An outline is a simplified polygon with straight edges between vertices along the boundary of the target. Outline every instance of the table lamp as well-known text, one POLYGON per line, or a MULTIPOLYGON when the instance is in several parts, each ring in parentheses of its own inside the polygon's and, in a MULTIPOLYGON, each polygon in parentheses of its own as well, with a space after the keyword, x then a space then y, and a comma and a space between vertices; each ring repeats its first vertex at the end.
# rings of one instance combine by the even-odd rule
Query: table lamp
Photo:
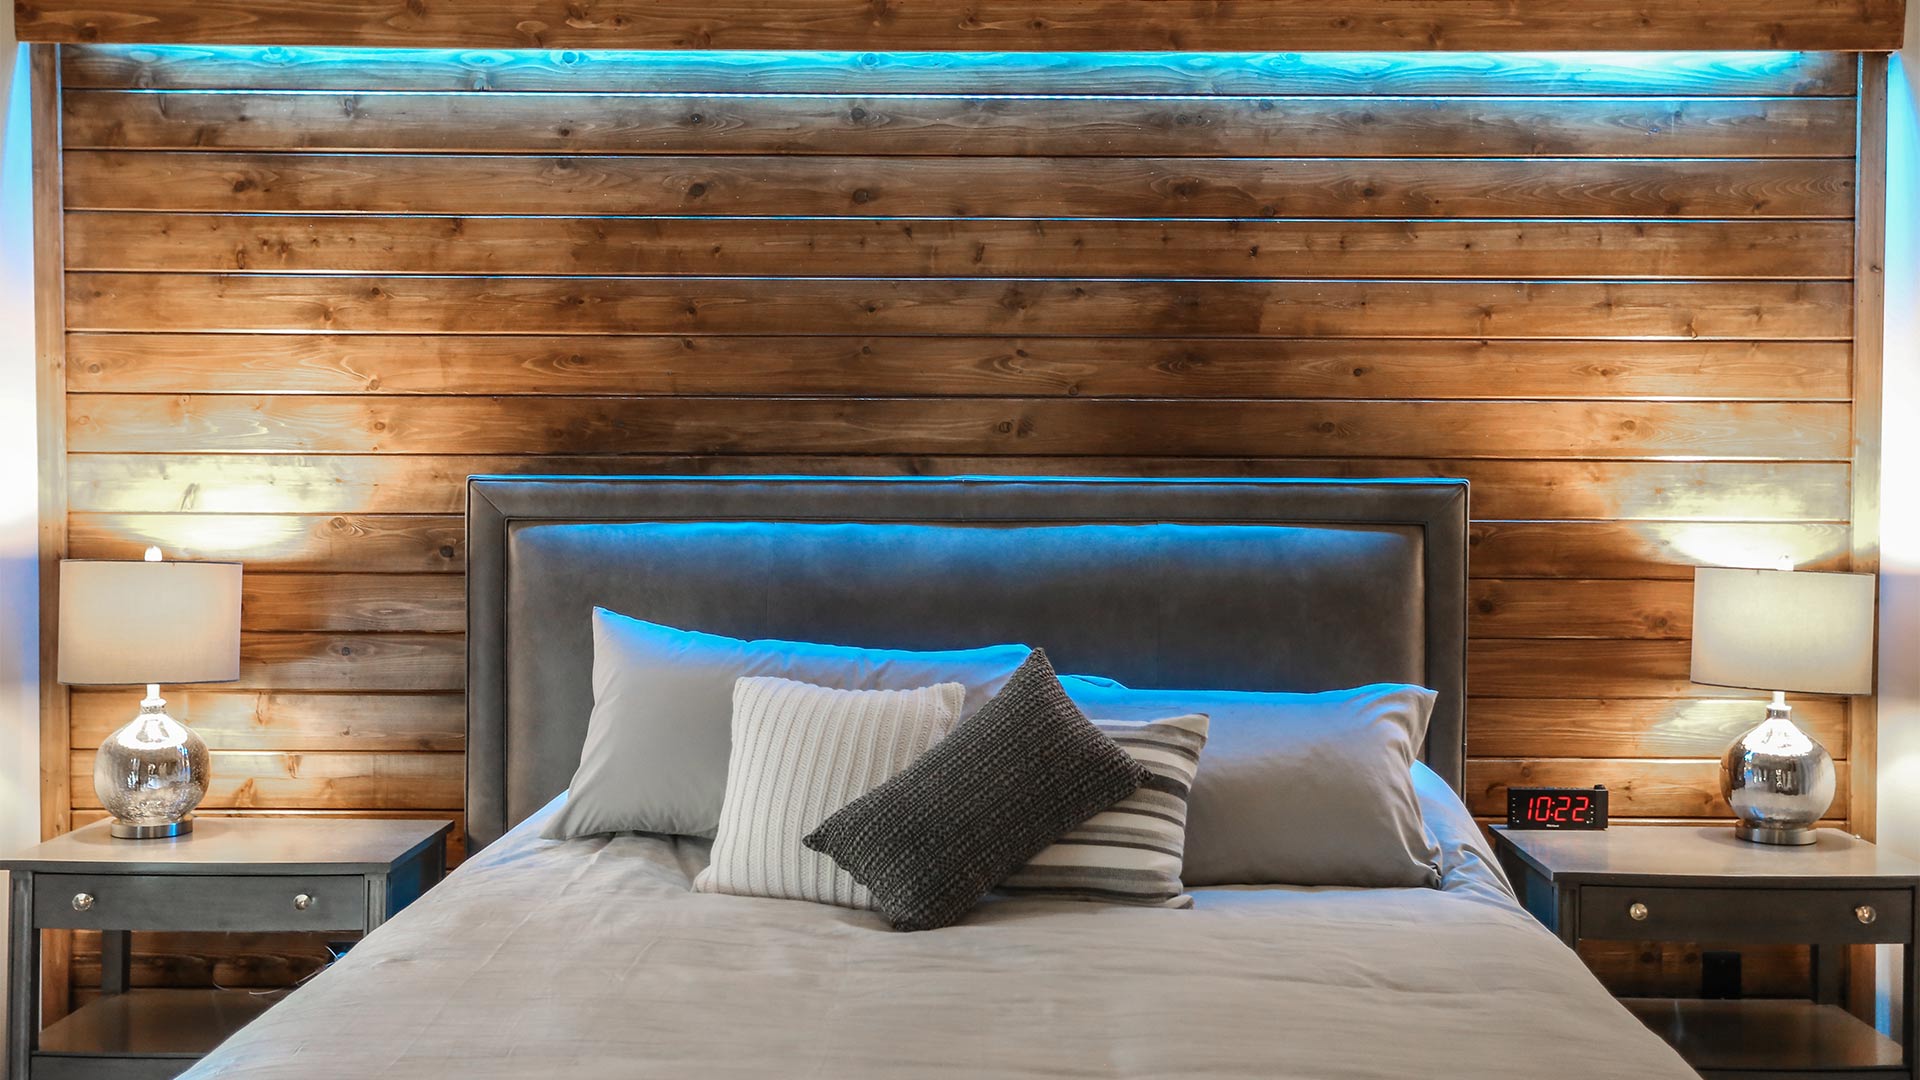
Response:
POLYGON ((1736 836, 1766 844, 1803 845, 1815 843, 1814 826, 1831 804, 1835 791, 1835 767, 1828 751, 1793 723, 1785 691, 1847 695, 1870 693, 1873 687, 1873 624, 1875 581, 1874 575, 1701 567, 1695 578, 1691 679, 1694 683, 1768 690, 1774 693, 1764 721, 1731 745, 1722 761, 1722 790, 1737 817, 1736 836))
POLYGON ((63 560, 59 569, 58 680, 69 685, 146 685, 146 696, 132 721, 105 739, 96 758, 93 783, 103 806, 112 816, 111 835, 127 839, 179 836, 192 830, 191 812, 207 793, 209 757, 205 741, 167 713, 158 684, 233 681, 239 678, 239 648, 241 563, 163 562, 158 548, 148 548, 145 560, 63 560))

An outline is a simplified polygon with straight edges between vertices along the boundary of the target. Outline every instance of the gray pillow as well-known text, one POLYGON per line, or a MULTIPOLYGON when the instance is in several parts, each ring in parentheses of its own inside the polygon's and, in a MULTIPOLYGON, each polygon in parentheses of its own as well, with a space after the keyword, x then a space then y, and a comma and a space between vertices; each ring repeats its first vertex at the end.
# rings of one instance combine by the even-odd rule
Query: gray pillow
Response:
POLYGON ((869 891, 876 906, 897 930, 927 930, 955 924, 988 891, 1062 836, 1134 792, 1148 779, 1148 771, 1074 707, 1042 652, 1036 649, 1000 693, 891 779, 842 807, 802 841, 809 848, 828 855, 869 891))
POLYGON ((964 715, 996 693, 1031 651, 1022 644, 943 652, 917 652, 767 640, 750 641, 668 627, 594 608, 593 706, 578 768, 566 803, 541 832, 549 840, 632 830, 711 837, 718 823, 727 780, 734 685, 742 676, 772 676, 840 689, 912 689, 954 681, 967 688, 964 715))
POLYGON ((1132 689, 1069 676, 1063 682, 1078 706, 1105 719, 1156 719, 1172 713, 1199 712, 1210 715, 1208 743, 1190 796, 1182 880, 1187 887, 1221 884, 1278 884, 1370 886, 1438 886, 1438 850, 1425 829, 1410 770, 1425 736, 1435 691, 1403 684, 1381 684, 1317 694, 1132 689))

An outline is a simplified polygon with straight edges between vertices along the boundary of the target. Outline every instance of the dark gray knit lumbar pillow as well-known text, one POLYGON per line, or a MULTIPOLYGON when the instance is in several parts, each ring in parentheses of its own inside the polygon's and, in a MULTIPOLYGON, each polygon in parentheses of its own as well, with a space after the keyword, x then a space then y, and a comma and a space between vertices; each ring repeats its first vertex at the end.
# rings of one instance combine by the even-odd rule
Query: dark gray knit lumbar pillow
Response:
POLYGON ((928 930, 955 924, 988 891, 1062 836, 1134 792, 1149 778, 1149 772, 1082 714, 1066 694, 1044 654, 1036 649, 995 696, 892 779, 842 807, 802 841, 809 848, 828 855, 869 891, 878 909, 899 930, 928 930))

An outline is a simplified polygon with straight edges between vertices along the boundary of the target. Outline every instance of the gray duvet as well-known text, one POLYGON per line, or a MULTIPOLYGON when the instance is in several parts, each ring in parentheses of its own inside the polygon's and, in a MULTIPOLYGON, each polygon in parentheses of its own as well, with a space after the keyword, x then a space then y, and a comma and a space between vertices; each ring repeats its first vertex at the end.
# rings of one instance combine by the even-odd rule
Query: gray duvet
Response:
POLYGON ((492 846, 188 1073, 189 1078, 402 1078, 800 1077, 1265 1077, 1682 1078, 1695 1074, 1611 998, 1571 953, 1516 906, 1459 802, 1426 786, 1422 808, 1444 851, 1443 888, 1344 890, 1229 888, 1198 890, 1193 911, 1032 900, 989 901, 958 926, 928 933, 893 933, 876 914, 803 903, 691 893, 688 882, 704 863, 706 844, 637 836, 558 842, 537 837, 547 809, 492 846))

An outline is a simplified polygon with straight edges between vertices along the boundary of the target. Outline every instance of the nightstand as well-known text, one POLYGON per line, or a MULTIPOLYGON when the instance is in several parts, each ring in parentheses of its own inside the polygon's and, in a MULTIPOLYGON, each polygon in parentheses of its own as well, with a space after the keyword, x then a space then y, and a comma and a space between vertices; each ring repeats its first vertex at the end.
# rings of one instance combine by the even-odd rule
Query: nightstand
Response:
POLYGON ((1916 995, 1914 951, 1920 865, 1836 830, 1821 830, 1815 846, 1776 847, 1740 841, 1728 827, 1620 826, 1596 832, 1510 830, 1498 825, 1492 829, 1498 854, 1525 907, 1571 947, 1583 939, 1693 942, 1725 945, 1802 944, 1810 947, 1810 985, 1805 999, 1719 999, 1626 998, 1623 1003, 1697 1069, 1710 1076, 1920 1077, 1914 1042, 1920 995, 1916 995), (1903 945, 1901 1008, 1896 1042, 1842 1007, 1842 956, 1849 945, 1903 945))
POLYGON ((0 861, 0 868, 11 872, 8 1035, 10 1076, 17 1080, 165 1080, 178 1074, 268 1007, 272 1000, 242 991, 130 988, 129 931, 238 932, 318 931, 348 933, 370 931, 441 880, 450 821, 286 818, 202 818, 188 835, 172 839, 116 840, 99 821, 0 861), (41 930, 98 930, 102 936, 102 993, 98 998, 42 1030, 38 1021, 41 930))

